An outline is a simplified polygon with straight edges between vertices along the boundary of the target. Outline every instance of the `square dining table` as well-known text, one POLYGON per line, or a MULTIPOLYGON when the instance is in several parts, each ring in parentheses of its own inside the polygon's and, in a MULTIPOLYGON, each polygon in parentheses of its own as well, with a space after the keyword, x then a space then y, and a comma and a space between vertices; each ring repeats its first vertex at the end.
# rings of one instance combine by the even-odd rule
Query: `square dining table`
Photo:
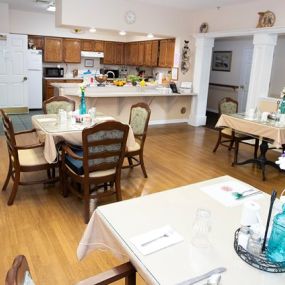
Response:
MULTIPOLYGON (((98 207, 94 212, 79 244, 77 251, 77 255, 80 260, 95 249, 107 249, 112 251, 117 257, 128 258, 147 284, 180 285, 188 285, 190 279, 218 267, 224 267, 228 270, 222 274, 222 285, 278 285, 285 284, 285 273, 270 273, 258 270, 244 262, 236 253, 233 246, 235 232, 240 226, 241 214, 244 201, 255 200, 261 207, 261 218, 265 224, 270 198, 268 194, 260 194, 234 201, 228 204, 224 202, 214 194, 221 185, 240 185, 251 188, 253 187, 229 176, 224 176, 157 193, 98 207), (168 225, 184 239, 182 241, 148 254, 143 254, 132 240, 137 236, 168 225), (211 212, 210 246, 205 248, 199 248, 192 245, 191 240, 193 223, 196 209, 203 208, 211 212)), ((206 280, 196 283, 205 284, 206 280)))
MULTIPOLYGON (((92 126, 94 124, 99 123, 110 120, 115 120, 113 117, 102 115, 96 117, 94 122, 82 123, 72 123, 71 120, 66 120, 59 123, 58 115, 54 114, 45 114, 41 115, 36 115, 32 116, 32 125, 37 131, 40 141, 45 141, 44 150, 44 157, 49 163, 53 163, 57 159, 57 155, 58 155, 56 146, 58 142, 65 141, 68 143, 75 145, 82 145, 82 132, 84 128, 92 126)), ((130 126, 126 145, 127 149, 132 149, 136 143, 135 139, 134 134, 130 126)))

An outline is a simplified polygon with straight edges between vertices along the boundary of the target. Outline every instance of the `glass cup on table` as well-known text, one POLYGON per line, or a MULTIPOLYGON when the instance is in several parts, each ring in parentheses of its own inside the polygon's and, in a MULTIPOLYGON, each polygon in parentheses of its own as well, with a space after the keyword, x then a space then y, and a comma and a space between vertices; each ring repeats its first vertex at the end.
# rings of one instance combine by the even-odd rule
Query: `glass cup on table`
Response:
POLYGON ((91 124, 94 124, 95 123, 96 113, 96 107, 93 107, 88 110, 88 114, 90 115, 91 120, 91 124))
POLYGON ((192 229, 192 235, 191 242, 195 247, 200 248, 206 248, 210 246, 209 234, 211 230, 211 213, 209 210, 200 208, 196 210, 195 218, 192 229))

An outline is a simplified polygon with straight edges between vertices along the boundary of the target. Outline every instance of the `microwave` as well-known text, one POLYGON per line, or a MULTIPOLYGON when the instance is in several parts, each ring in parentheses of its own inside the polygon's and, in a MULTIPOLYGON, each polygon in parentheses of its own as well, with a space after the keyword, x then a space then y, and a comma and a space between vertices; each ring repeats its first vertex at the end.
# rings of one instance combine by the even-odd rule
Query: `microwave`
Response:
POLYGON ((44 77, 64 77, 64 68, 50 67, 45 67, 44 70, 44 77))

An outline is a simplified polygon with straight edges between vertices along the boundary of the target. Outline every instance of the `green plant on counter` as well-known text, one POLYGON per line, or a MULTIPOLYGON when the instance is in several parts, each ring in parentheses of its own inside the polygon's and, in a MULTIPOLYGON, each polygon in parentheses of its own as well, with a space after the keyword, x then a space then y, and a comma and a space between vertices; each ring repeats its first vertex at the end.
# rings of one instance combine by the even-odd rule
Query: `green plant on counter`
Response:
POLYGON ((143 79, 139 76, 133 75, 129 75, 127 78, 127 80, 131 82, 133 86, 134 84, 134 87, 137 83, 138 82, 142 80, 143 79))

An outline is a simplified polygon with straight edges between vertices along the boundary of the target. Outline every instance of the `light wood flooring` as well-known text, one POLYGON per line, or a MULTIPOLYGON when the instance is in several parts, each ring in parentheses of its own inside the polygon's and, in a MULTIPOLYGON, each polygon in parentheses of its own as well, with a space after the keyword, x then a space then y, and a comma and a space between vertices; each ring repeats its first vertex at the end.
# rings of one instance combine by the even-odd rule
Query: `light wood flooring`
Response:
MULTIPOLYGON (((76 249, 85 228, 82 215, 83 211, 81 201, 72 195, 64 199, 60 192, 60 185, 50 186, 37 185, 24 187, 20 187, 13 206, 8 207, 6 203, 12 186, 11 182, 6 192, 0 193, 0 283, 3 284, 6 272, 10 266, 14 257, 19 254, 24 254, 28 258, 36 284, 45 285, 56 284, 63 285, 74 284, 78 281, 108 269, 121 263, 109 251, 93 252, 81 262, 77 260, 76 249)), ((145 161, 149 179, 144 179, 140 167, 133 170, 123 170, 122 179, 123 199, 128 199, 157 192, 184 185, 224 175, 230 175, 249 183, 269 193, 274 187, 280 194, 285 185, 285 174, 269 167, 266 172, 268 181, 262 182, 260 170, 250 165, 231 167, 233 152, 229 152, 225 147, 220 147, 216 154, 211 153, 218 135, 217 131, 201 127, 196 128, 183 124, 179 125, 150 127, 145 147, 145 161)), ((5 179, 8 161, 6 146, 3 136, 0 136, 0 183, 1 189, 5 179)), ((243 144, 240 149, 240 159, 251 157, 254 148, 243 144)), ((278 157, 279 153, 271 151, 268 156, 274 160, 278 157)), ((139 277, 139 284, 145 284, 139 277)))

